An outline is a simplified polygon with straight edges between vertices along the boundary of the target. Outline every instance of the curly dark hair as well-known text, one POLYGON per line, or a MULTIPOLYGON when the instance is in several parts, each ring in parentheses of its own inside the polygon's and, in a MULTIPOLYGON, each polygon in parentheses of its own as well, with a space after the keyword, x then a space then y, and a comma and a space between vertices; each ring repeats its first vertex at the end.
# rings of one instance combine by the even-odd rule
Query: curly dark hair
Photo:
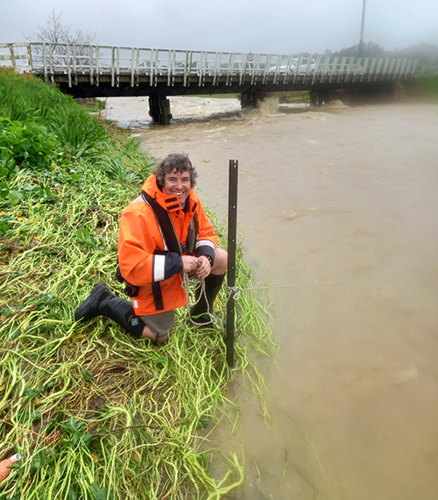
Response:
POLYGON ((191 184, 192 189, 196 184, 196 179, 198 175, 194 167, 186 154, 173 153, 164 158, 157 166, 153 173, 157 176, 157 183, 159 188, 162 189, 164 186, 164 178, 166 173, 171 173, 175 171, 178 173, 189 172, 190 176, 191 184))

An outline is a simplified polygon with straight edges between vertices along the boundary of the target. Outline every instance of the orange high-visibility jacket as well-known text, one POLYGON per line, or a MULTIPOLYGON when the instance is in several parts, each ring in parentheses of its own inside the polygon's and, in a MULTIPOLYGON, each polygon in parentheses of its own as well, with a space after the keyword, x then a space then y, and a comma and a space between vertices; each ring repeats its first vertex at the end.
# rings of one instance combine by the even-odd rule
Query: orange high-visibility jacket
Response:
POLYGON ((118 253, 120 271, 124 280, 130 284, 139 287, 139 293, 132 299, 135 315, 142 316, 169 311, 187 304, 185 291, 182 286, 182 263, 181 254, 192 254, 198 257, 204 255, 214 262, 217 240, 213 227, 206 216, 203 207, 192 188, 183 209, 176 195, 168 195, 159 189, 155 175, 151 175, 142 186, 142 191, 151 197, 170 215, 174 231, 181 247, 179 251, 170 251, 166 245, 165 231, 160 225, 153 209, 143 194, 126 207, 121 216, 119 228, 118 253), (194 242, 189 242, 189 233, 195 237, 194 242))

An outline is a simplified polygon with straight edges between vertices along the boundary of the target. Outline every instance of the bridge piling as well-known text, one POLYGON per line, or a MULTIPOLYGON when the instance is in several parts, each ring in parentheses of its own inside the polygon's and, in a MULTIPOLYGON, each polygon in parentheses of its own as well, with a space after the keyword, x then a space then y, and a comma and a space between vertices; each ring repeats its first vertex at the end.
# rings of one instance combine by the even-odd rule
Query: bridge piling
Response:
POLYGON ((162 125, 169 125, 172 115, 170 112, 170 101, 164 96, 158 96, 155 94, 151 94, 149 97, 149 113, 154 123, 158 123, 162 125))
POLYGON ((246 90, 240 94, 240 101, 242 109, 245 108, 256 108, 259 102, 266 100, 267 96, 266 92, 259 92, 252 90, 246 90))

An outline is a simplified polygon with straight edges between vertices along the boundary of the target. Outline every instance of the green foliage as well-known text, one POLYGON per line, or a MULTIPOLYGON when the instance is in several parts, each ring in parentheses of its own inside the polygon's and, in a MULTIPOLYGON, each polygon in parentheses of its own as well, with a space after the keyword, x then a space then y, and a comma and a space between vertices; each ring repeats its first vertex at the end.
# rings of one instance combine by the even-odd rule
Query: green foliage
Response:
POLYGON ((112 494, 108 492, 106 488, 100 488, 97 483, 94 482, 90 487, 90 491, 94 500, 110 500, 114 499, 112 494))
POLYGON ((44 386, 40 386, 39 388, 31 388, 25 389, 24 394, 30 398, 34 398, 34 397, 38 396, 44 392, 44 386))
POLYGON ((0 116, 8 117, 12 121, 19 121, 26 127, 31 128, 36 125, 43 126, 51 131, 51 137, 57 142, 57 148, 70 158, 80 159, 86 157, 94 160, 102 156, 108 144, 108 136, 98 120, 75 102, 72 98, 63 94, 53 86, 49 86, 35 78, 24 78, 9 71, 0 71, 0 116))
POLYGON ((438 96, 438 75, 428 75, 426 76, 421 77, 418 79, 419 83, 419 92, 422 93, 431 95, 438 96))
POLYGON ((44 464, 46 461, 46 452, 43 448, 33 456, 30 465, 32 472, 34 472, 42 468, 44 464))
POLYGON ((93 376, 86 370, 83 368, 81 368, 81 373, 85 381, 89 382, 93 382, 95 380, 93 376))
POLYGON ((33 422, 37 420, 41 420, 41 412, 38 410, 33 410, 29 408, 28 408, 23 411, 18 413, 17 418, 18 423, 22 424, 24 423, 33 422))
POLYGON ((128 140, 123 148, 123 154, 129 157, 133 157, 132 156, 137 154, 139 150, 140 143, 137 141, 135 137, 134 137, 129 140, 128 140))
POLYGON ((406 90, 409 96, 414 98, 420 100, 431 102, 436 102, 438 99, 438 75, 422 75, 409 82, 405 83, 406 90))
MULTIPOLYGON (((56 205, 59 192, 70 185, 74 190, 87 183, 91 186, 96 184, 96 177, 103 176, 103 182, 116 179, 129 184, 135 183, 138 187, 151 171, 153 162, 140 152, 136 141, 126 138, 123 134, 115 140, 108 135, 104 127, 84 110, 71 98, 63 95, 56 89, 34 78, 24 78, 7 71, 0 71, 0 94, 6 97, 0 100, 0 210, 28 202, 56 205), (130 168, 123 166, 128 161, 130 168), (12 119, 11 115, 22 120, 12 119)), ((102 247, 102 241, 85 227, 76 229, 75 233, 81 243, 89 249, 102 247)), ((2 220, 0 215, 0 235, 5 235, 18 228, 8 220, 2 220)), ((109 187, 109 194, 114 193, 114 188, 109 187)), ((24 227, 19 233, 24 236, 24 227)))
POLYGON ((51 113, 74 102, 72 98, 63 94, 53 86, 49 86, 39 79, 32 77, 23 77, 9 70, 0 68, 0 116, 8 117, 13 121, 20 121, 26 124, 35 124, 46 125, 51 113))
POLYGON ((49 124, 50 129, 56 136, 68 155, 76 159, 87 158, 94 160, 102 154, 106 147, 108 142, 108 138, 106 133, 97 120, 75 103, 71 103, 71 105, 54 110, 51 114, 49 124))
POLYGON ((116 180, 120 182, 132 182, 141 183, 144 179, 136 172, 130 171, 123 165, 122 158, 118 157, 117 159, 111 158, 108 159, 105 164, 106 168, 106 172, 109 177, 116 180))
POLYGON ((56 145, 54 139, 43 126, 32 125, 28 127, 20 122, 0 117, 0 176, 6 177, 23 168, 28 168, 34 171, 46 169, 50 169, 52 148, 56 145))
POLYGON ((92 439, 92 435, 86 432, 84 422, 77 422, 72 416, 65 424, 61 425, 62 431, 66 438, 66 439, 62 444, 63 447, 70 446, 74 447, 78 445, 88 446, 92 439))
POLYGON ((93 113, 99 112, 105 109, 105 102, 99 99, 93 98, 77 98, 76 101, 81 107, 85 108, 88 112, 93 113))

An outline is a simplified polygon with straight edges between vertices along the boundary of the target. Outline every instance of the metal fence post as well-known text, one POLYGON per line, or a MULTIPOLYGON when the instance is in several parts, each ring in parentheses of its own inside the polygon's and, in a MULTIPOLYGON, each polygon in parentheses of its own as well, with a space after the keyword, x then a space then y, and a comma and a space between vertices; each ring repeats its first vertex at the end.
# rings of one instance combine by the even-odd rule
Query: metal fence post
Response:
POLYGON ((227 351, 226 355, 229 368, 234 368, 234 338, 235 316, 235 308, 234 289, 236 282, 236 270, 237 212, 238 173, 238 160, 229 160, 229 195, 228 218, 228 282, 229 294, 227 304, 227 332, 226 343, 227 351))

